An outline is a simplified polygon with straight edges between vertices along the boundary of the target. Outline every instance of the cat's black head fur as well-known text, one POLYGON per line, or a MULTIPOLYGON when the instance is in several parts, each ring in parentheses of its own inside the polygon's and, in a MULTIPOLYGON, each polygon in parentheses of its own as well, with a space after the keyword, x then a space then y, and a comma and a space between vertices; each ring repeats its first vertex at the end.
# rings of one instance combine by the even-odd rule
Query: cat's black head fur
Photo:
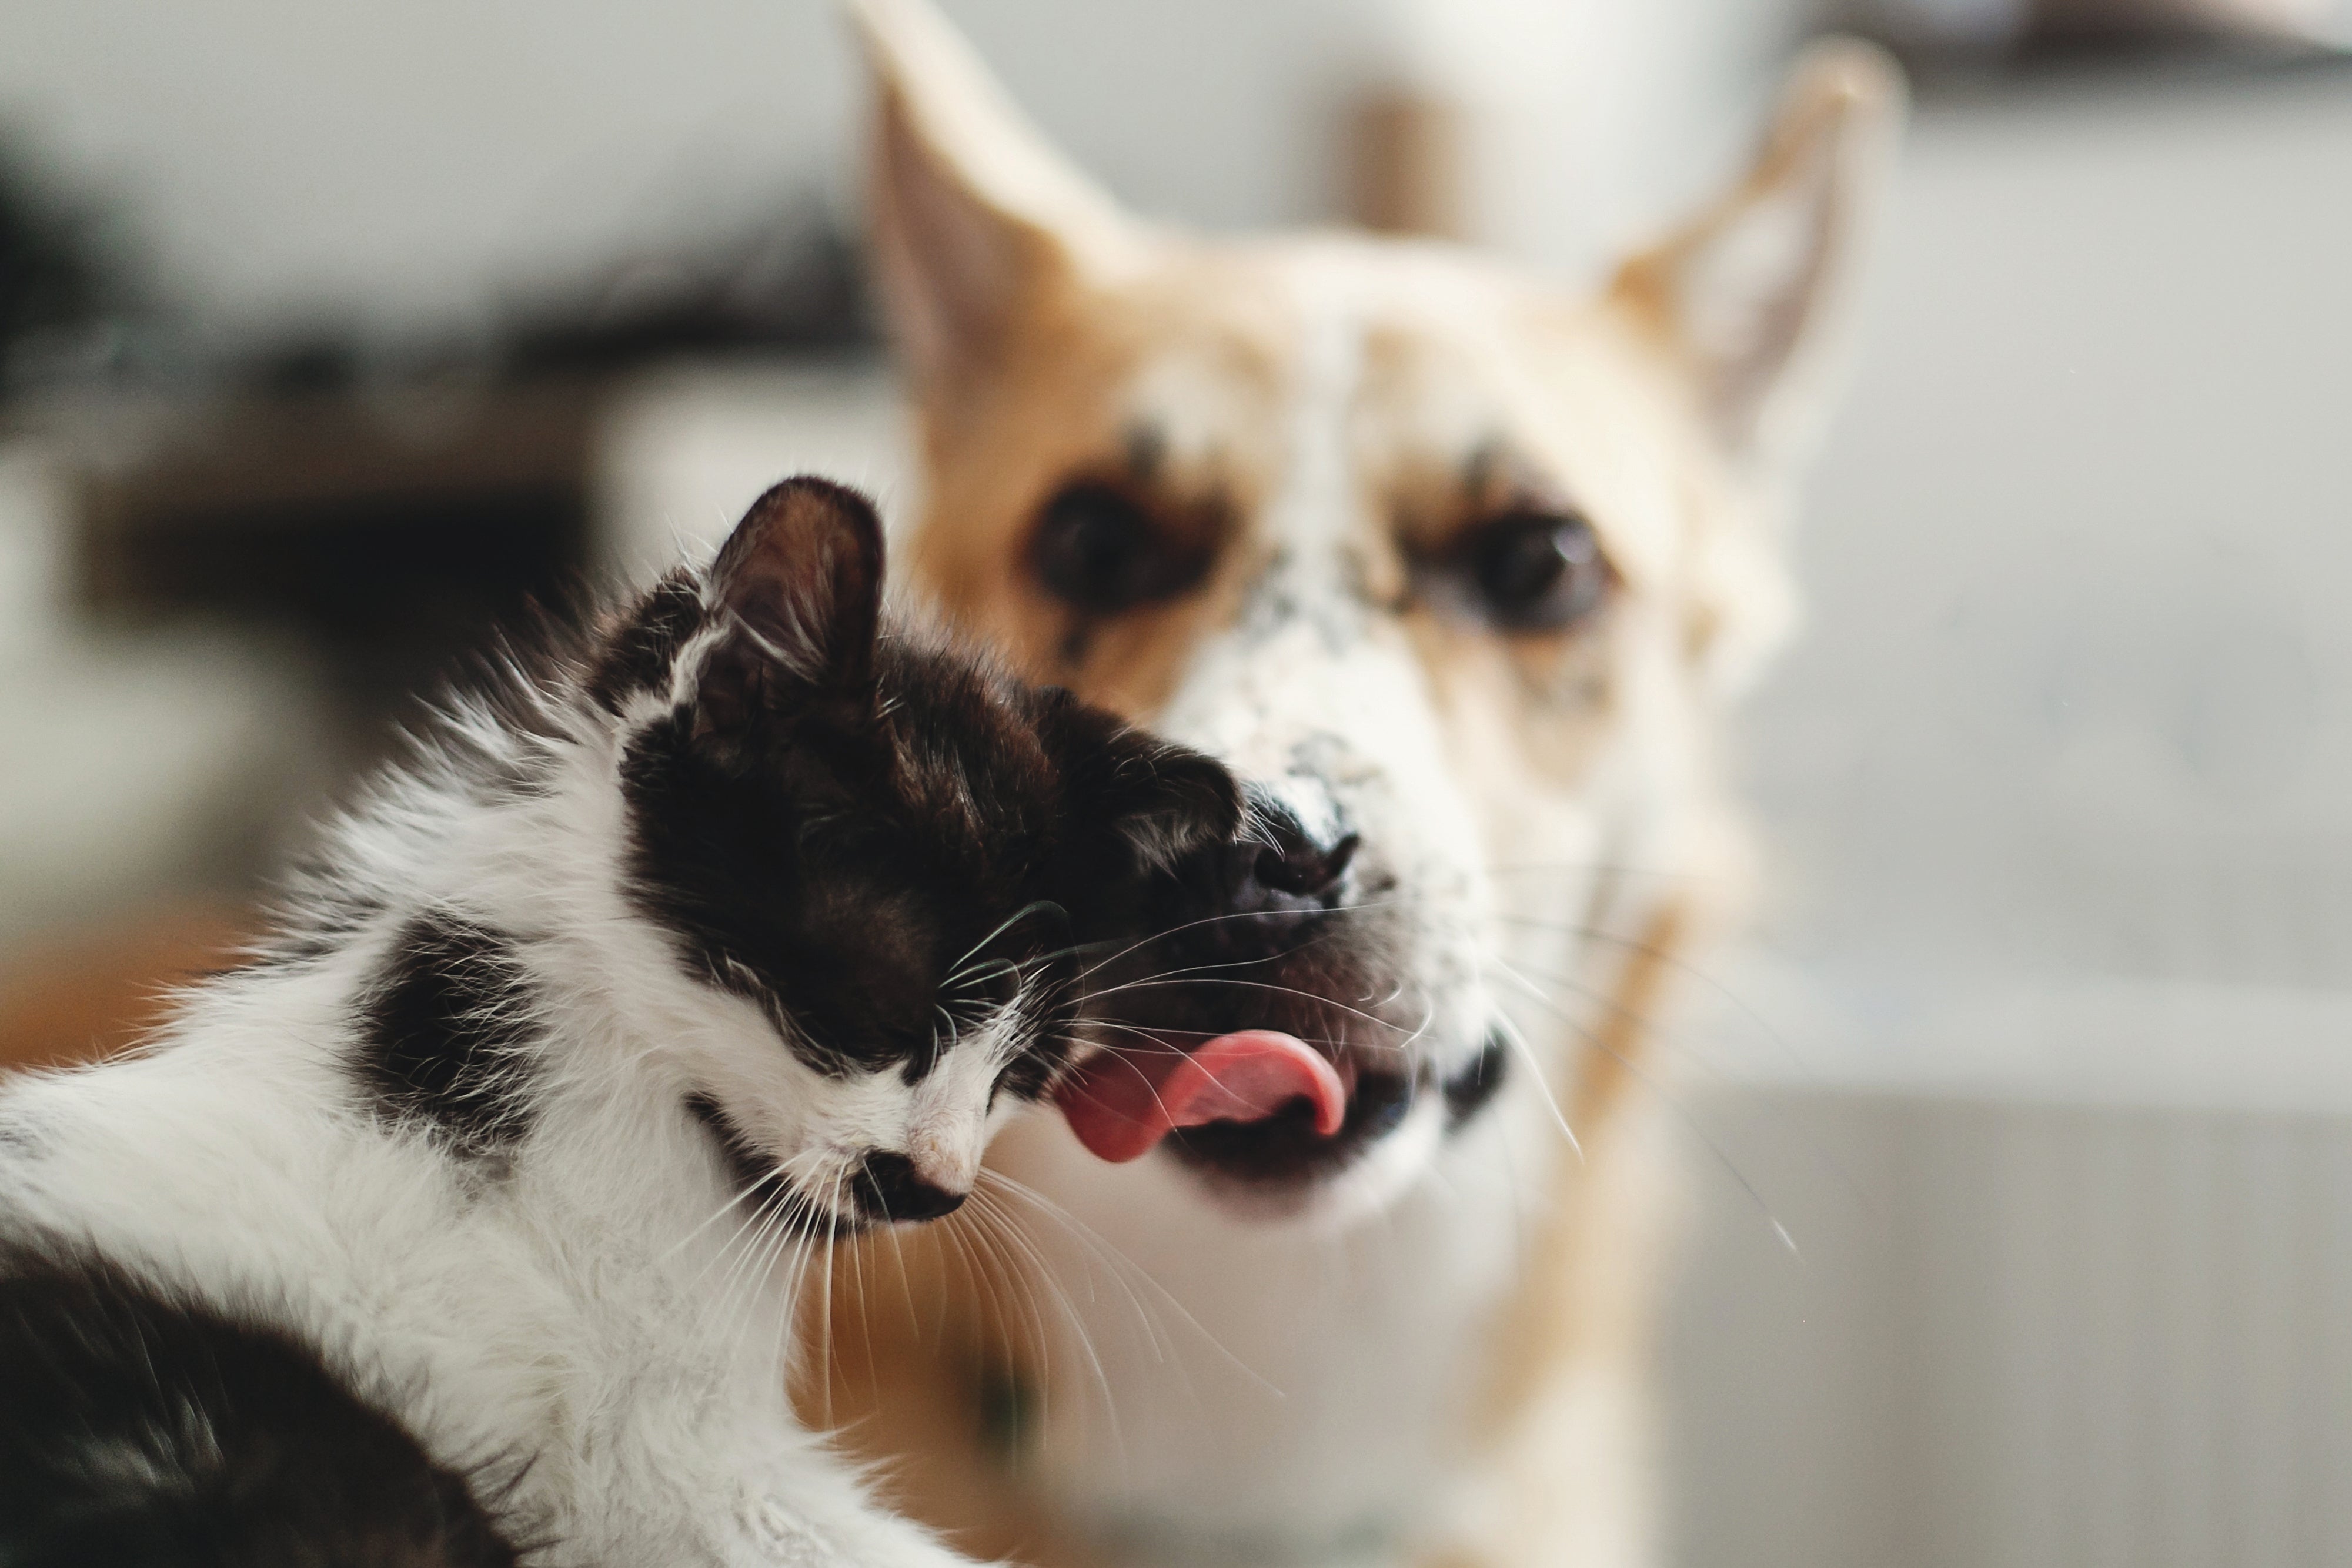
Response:
POLYGON ((641 911, 676 934, 680 959, 698 979, 752 998, 770 1012, 789 1047, 819 1073, 838 1078, 890 1069, 912 1084, 932 1071, 942 1044, 1021 994, 1025 1046, 995 1086, 1033 1099, 1045 1092, 1066 1050, 1076 951, 1136 935, 1113 927, 1135 883, 1193 848, 1232 837, 1241 810, 1234 781, 1219 763, 1142 733, 1056 689, 1027 687, 990 664, 882 617, 883 538, 873 510, 856 492, 814 478, 778 485, 757 502, 705 574, 666 580, 607 633, 591 687, 609 707, 638 714, 621 768, 631 835, 630 894, 641 911))

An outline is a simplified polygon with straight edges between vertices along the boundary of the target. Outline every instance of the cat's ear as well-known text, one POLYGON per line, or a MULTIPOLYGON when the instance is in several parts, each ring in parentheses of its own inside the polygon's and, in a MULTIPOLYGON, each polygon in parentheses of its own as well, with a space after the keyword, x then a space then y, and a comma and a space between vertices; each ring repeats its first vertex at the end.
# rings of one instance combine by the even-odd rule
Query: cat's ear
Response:
POLYGON ((1056 690, 1047 699, 1055 705, 1051 723, 1059 732, 1074 811, 1123 844, 1137 869, 1168 870, 1191 852, 1231 841, 1238 831, 1243 811, 1240 786, 1227 768, 1212 758, 1129 726, 1105 711, 1085 706, 1056 690))
POLYGON ((855 704, 871 688, 884 559, 881 524, 872 506, 857 491, 805 475, 783 481, 760 497, 723 546, 711 570, 704 603, 721 631, 700 673, 697 689, 697 735, 736 733, 762 716, 801 711, 813 703, 855 704))

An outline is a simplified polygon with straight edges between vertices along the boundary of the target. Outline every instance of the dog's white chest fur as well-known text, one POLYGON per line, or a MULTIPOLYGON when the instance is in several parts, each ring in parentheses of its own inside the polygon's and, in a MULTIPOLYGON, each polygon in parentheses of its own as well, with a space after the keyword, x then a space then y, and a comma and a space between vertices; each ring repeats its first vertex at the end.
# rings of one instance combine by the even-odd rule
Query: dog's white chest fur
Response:
POLYGON ((1150 1164, 1101 1171, 1056 1126, 1027 1124, 1010 1132, 992 1159, 1023 1180, 1056 1194, 1085 1237, 1052 1222, 1032 1226, 1033 1239, 1052 1256, 1071 1315, 1056 1327, 1036 1459, 1046 1490, 1076 1512, 1090 1533, 1152 1563, 1384 1560, 1425 1529, 1481 1371, 1460 1358, 1516 1268, 1528 1218, 1514 1203, 1528 1163, 1542 1165, 1558 1133, 1501 1110, 1491 1125, 1444 1155, 1434 1175, 1376 1221, 1336 1233, 1310 1223, 1254 1223, 1203 1207, 1185 1174, 1150 1164), (1101 1248, 1117 1247, 1129 1266, 1113 1268, 1101 1248))

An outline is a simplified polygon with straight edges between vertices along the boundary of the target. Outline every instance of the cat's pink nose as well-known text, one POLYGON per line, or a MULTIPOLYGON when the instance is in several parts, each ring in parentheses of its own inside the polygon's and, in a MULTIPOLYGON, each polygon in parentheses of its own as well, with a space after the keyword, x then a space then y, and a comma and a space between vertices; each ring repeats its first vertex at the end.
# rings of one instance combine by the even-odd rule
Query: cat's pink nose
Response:
POLYGON ((941 1218, 962 1206, 969 1190, 953 1190, 929 1181, 906 1155, 876 1149, 864 1156, 852 1187, 859 1209, 869 1218, 884 1223, 920 1221, 941 1218))

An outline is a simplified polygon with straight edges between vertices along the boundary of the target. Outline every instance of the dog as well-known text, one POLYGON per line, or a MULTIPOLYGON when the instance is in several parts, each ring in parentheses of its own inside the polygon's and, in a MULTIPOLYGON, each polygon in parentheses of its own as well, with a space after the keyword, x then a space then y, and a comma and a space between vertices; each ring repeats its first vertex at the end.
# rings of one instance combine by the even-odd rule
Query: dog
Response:
POLYGON ((1211 241, 1128 215, 1045 144, 925 0, 859 0, 852 7, 877 85, 871 203, 879 277, 914 391, 927 511, 910 540, 916 576, 950 616, 1016 666, 1220 757, 1250 780, 1259 842, 1188 874, 1172 926, 1197 936, 1128 959, 1115 1022, 1167 1048, 1261 1025, 1315 1043, 1344 1084, 1336 1131, 1302 1114, 1169 1132, 1130 1164, 1102 1165, 1077 1115, 1016 1125, 990 1162, 1024 1198, 840 1270, 830 1371, 801 1390, 883 1467, 908 1509, 969 1549, 1045 1563, 1411 1563, 1617 1568, 1651 1560, 1654 1474, 1643 1369, 1664 1227, 1655 1023, 1694 954, 1738 912, 1748 856, 1716 760, 1723 714, 1793 622, 1782 549, 1798 477, 1837 377, 1856 262, 1902 117, 1900 75, 1866 45, 1819 44, 1800 61, 1753 163, 1726 193, 1578 298, 1459 246, 1340 233, 1211 241))

